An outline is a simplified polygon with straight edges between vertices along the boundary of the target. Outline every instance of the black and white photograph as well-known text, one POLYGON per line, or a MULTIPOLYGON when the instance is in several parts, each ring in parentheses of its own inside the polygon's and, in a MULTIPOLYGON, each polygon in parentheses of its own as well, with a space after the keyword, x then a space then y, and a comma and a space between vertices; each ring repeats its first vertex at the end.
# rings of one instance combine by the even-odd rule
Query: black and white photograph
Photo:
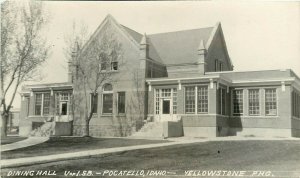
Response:
POLYGON ((1 177, 46 177, 234 177, 259 177, 300 178, 300 1, 113 1, 1 0, 1 11, 0 109, 1 117, 1 177))

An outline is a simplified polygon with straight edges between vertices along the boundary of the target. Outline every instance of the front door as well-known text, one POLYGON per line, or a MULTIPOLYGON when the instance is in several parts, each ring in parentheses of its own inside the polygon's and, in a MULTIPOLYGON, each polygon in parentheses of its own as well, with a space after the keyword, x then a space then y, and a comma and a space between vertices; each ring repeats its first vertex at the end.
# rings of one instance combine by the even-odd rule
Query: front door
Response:
POLYGON ((176 119, 177 103, 177 89, 175 88, 167 88, 165 89, 156 89, 155 92, 155 121, 170 121, 174 120, 175 117, 176 119))
POLYGON ((170 114, 170 100, 168 99, 163 99, 163 103, 162 101, 163 107, 162 105, 163 114, 170 114))
POLYGON ((162 121, 165 121, 172 120, 171 109, 171 99, 162 99, 162 108, 161 106, 162 114, 162 118, 161 116, 162 121))

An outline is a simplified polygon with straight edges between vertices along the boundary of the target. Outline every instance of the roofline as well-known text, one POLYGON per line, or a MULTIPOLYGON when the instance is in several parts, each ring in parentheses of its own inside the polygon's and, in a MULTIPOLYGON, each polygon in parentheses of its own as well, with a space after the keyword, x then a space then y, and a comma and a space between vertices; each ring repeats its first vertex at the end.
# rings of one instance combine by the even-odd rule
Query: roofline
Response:
POLYGON ((235 73, 250 72, 257 72, 272 71, 283 71, 292 70, 290 69, 272 69, 268 70, 255 70, 241 71, 225 71, 211 72, 205 72, 205 74, 215 74, 230 73, 235 73))
MULTIPOLYGON (((23 90, 41 89, 46 88, 54 88, 69 87, 73 88, 73 84, 69 83, 49 83, 45 84, 39 84, 29 85, 25 85, 23 90)), ((26 93, 26 91, 22 92, 20 93, 26 93)))
POLYGON ((129 41, 132 41, 135 45, 133 46, 136 46, 139 50, 139 45, 131 35, 126 32, 126 31, 123 27, 123 26, 118 23, 114 18, 112 15, 108 14, 105 18, 97 28, 87 41, 83 46, 81 50, 80 48, 79 54, 81 54, 87 47, 96 36, 99 32, 110 19, 123 33, 126 37, 130 39, 129 41))
POLYGON ((163 32, 157 33, 148 34, 147 36, 156 35, 164 34, 171 33, 181 32, 188 31, 196 30, 210 28, 214 28, 214 26, 212 26, 208 27, 196 28, 190 29, 186 29, 174 31, 163 32))
POLYGON ((216 33, 220 24, 220 22, 217 22, 215 26, 214 26, 212 31, 211 32, 210 36, 207 41, 205 45, 206 49, 208 50, 211 45, 211 44, 216 33))
POLYGON ((268 82, 286 82, 295 81, 295 77, 286 77, 284 78, 267 79, 263 79, 259 80, 260 79, 250 80, 236 80, 232 81, 233 84, 248 83, 253 83, 268 82))
POLYGON ((221 40, 224 46, 225 50, 225 54, 229 61, 229 64, 232 70, 234 67, 232 61, 228 53, 228 51, 225 39, 221 25, 221 23, 219 22, 217 22, 212 31, 210 36, 205 45, 205 46, 208 51, 218 31, 220 31, 221 36, 221 40))
POLYGON ((210 80, 215 79, 219 79, 226 82, 228 86, 233 87, 240 84, 249 84, 260 83, 264 83, 281 82, 278 84, 282 84, 282 82, 293 82, 296 84, 294 85, 300 86, 300 80, 299 80, 295 77, 274 78, 272 79, 264 79, 258 80, 260 79, 250 80, 235 80, 231 81, 231 80, 218 75, 218 76, 203 77, 199 77, 181 78, 174 78, 170 79, 166 78, 160 79, 147 79, 146 81, 150 86, 152 83, 153 82, 162 82, 173 81, 177 81, 178 83, 185 80, 193 80, 208 79, 210 80))
POLYGON ((219 76, 212 76, 208 77, 204 76, 205 77, 197 77, 181 78, 171 78, 173 79, 169 78, 153 79, 146 79, 147 84, 148 83, 155 82, 172 81, 176 81, 189 80, 205 79, 215 79, 221 77, 219 76))

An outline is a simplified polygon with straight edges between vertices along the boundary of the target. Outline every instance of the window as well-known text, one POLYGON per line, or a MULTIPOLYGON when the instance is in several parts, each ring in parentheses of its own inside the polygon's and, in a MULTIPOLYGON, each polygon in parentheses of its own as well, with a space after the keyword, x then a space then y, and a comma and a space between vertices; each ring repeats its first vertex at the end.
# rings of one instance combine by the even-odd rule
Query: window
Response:
POLYGON ((276 89, 265 89, 265 107, 266 115, 277 115, 277 98, 276 89))
POLYGON ((198 107, 197 106, 198 113, 207 113, 208 111, 208 90, 206 86, 198 86, 197 91, 197 101, 198 101, 197 105, 198 107))
POLYGON ((300 102, 299 104, 300 100, 300 96, 298 92, 294 91, 292 93, 292 113, 294 117, 300 118, 300 102))
POLYGON ((177 89, 175 88, 173 88, 173 114, 177 114, 177 89))
POLYGON ((36 94, 35 97, 35 115, 42 115, 41 108, 42 110, 42 94, 40 93, 41 94, 36 94))
POLYGON ((105 114, 112 114, 113 98, 113 94, 103 94, 103 109, 102 113, 105 114))
POLYGON ((195 113, 195 87, 193 86, 191 87, 186 87, 185 90, 185 113, 189 114, 191 113, 195 113))
POLYGON ((103 106, 102 111, 103 114, 112 114, 113 112, 113 100, 112 85, 110 84, 105 84, 103 87, 103 94, 102 103, 103 101, 102 106, 103 106))
POLYGON ((123 113, 121 114, 125 113, 125 100, 126 102, 125 97, 125 92, 118 92, 118 112, 119 114, 123 113))
POLYGON ((156 95, 155 100, 155 112, 156 114, 160 114, 160 90, 158 89, 155 90, 156 95))
POLYGON ((243 113, 243 90, 233 90, 233 114, 236 115, 242 115, 243 113))
POLYGON ((92 92, 91 97, 91 112, 93 113, 97 113, 98 103, 98 94, 97 93, 93 94, 92 92))
POLYGON ((35 96, 35 115, 49 115, 50 111, 50 93, 37 93, 35 96))
POLYGON ((218 107, 219 105, 218 110, 218 114, 225 115, 226 105, 226 89, 222 88, 221 87, 218 91, 218 99, 219 97, 218 103, 219 101, 218 105, 219 103, 218 107))
POLYGON ((29 116, 29 112, 30 100, 29 96, 25 96, 25 99, 27 104, 26 108, 27 106, 26 111, 26 116, 29 116))
POLYGON ((44 94, 43 103, 43 115, 48 115, 50 111, 50 93, 46 93, 44 94))
POLYGON ((70 105, 71 93, 66 93, 66 92, 64 93, 56 93, 55 98, 56 115, 68 115, 69 113, 70 105))
POLYGON ((107 69, 107 65, 106 61, 102 62, 101 61, 101 66, 100 67, 101 71, 105 71, 107 69))
POLYGON ((160 96, 166 98, 171 97, 171 89, 162 89, 162 93, 160 94, 163 96, 160 96))
POLYGON ((215 59, 215 71, 218 71, 218 59, 215 59))
POLYGON ((112 62, 111 63, 111 70, 113 71, 117 71, 118 69, 118 62, 114 61, 112 62))
POLYGON ((220 62, 219 66, 219 70, 222 71, 223 71, 223 63, 220 62))
POLYGON ((249 115, 258 115, 260 114, 260 110, 259 95, 259 89, 250 89, 249 92, 249 115))
POLYGON ((185 113, 189 114, 192 113, 207 113, 208 111, 208 90, 207 86, 194 86, 190 87, 186 87, 185 90, 185 113))

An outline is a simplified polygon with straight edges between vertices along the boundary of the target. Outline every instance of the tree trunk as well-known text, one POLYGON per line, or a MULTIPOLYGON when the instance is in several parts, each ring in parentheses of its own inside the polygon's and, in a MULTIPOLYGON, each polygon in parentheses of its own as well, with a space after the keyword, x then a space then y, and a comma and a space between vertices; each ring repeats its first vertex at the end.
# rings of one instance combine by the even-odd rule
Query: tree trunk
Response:
POLYGON ((90 136, 89 133, 89 124, 90 120, 89 119, 85 119, 85 123, 86 121, 85 126, 85 132, 84 136, 86 137, 90 136))
POLYGON ((3 138, 7 137, 7 124, 9 116, 9 114, 5 113, 1 115, 2 124, 1 129, 1 138, 3 138))

